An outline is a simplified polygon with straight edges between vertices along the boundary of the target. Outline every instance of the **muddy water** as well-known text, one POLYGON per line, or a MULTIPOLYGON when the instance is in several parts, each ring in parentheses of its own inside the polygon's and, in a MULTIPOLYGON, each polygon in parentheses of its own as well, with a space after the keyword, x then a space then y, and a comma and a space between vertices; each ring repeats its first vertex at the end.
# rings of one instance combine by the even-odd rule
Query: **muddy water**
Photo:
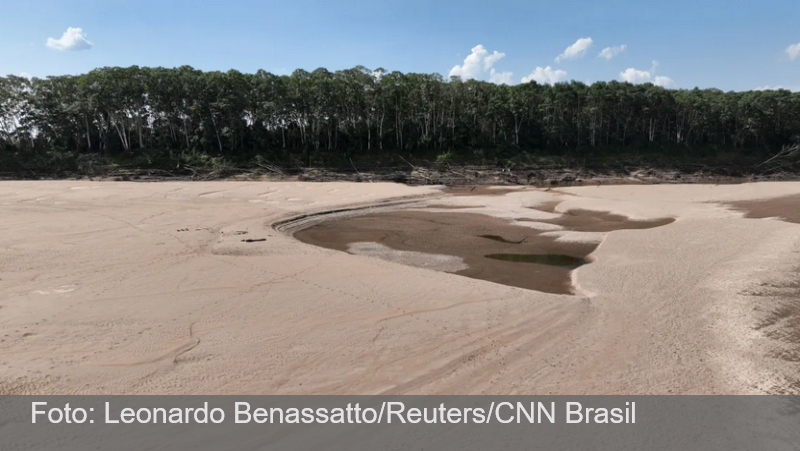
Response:
POLYGON ((531 263, 548 265, 571 269, 576 269, 585 264, 589 263, 586 259, 564 255, 550 254, 490 254, 485 257, 492 259, 522 263, 531 263))
POLYGON ((474 196, 478 195, 485 196, 489 195, 494 196, 504 195, 509 193, 522 192, 536 189, 529 187, 520 187, 516 186, 512 187, 499 187, 491 186, 477 185, 475 186, 462 186, 450 187, 443 190, 444 193, 456 196, 474 196))
POLYGON ((560 218, 549 220, 539 220, 539 222, 554 224, 559 225, 570 231, 587 232, 609 232, 618 230, 641 229, 645 229, 657 227, 674 222, 674 218, 666 218, 649 221, 634 221, 624 216, 603 212, 576 209, 567 211, 560 218))
POLYGON ((731 203, 730 206, 738 210, 744 211, 747 218, 767 218, 774 217, 779 218, 787 222, 800 223, 800 195, 787 196, 763 200, 745 201, 731 203))
MULTIPOLYGON (((400 210, 330 220, 295 233, 296 238, 306 243, 347 252, 354 251, 354 244, 367 242, 378 243, 391 250, 428 253, 431 257, 452 256, 460 258, 467 267, 453 273, 464 276, 522 288, 557 294, 572 294, 571 271, 586 262, 586 257, 596 249, 597 244, 592 242, 556 242, 557 236, 542 235, 542 231, 527 227, 512 225, 507 220, 468 212, 435 212, 400 210)), ((574 211, 554 220, 542 221, 562 226, 567 230, 604 232, 625 229, 643 229, 661 226, 674 221, 670 218, 653 221, 635 221, 606 213, 574 211)))

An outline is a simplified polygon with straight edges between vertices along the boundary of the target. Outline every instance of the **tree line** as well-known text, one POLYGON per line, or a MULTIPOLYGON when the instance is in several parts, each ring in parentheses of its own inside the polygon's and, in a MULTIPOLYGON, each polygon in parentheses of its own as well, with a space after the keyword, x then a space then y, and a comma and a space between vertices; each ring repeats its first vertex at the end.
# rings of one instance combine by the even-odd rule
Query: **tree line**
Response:
POLYGON ((147 152, 177 153, 194 152, 222 156, 265 154, 293 156, 307 163, 316 155, 367 156, 385 153, 428 151, 466 153, 478 149, 534 150, 553 151, 581 149, 591 152, 622 149, 660 149, 712 147, 742 151, 774 149, 800 141, 800 94, 782 90, 726 92, 716 89, 671 90, 650 84, 634 85, 615 81, 586 84, 575 81, 546 86, 532 82, 512 86, 426 74, 374 71, 361 67, 333 72, 322 68, 309 72, 301 69, 283 77, 261 70, 253 74, 237 72, 204 72, 187 66, 173 68, 104 67, 79 76, 53 76, 42 79, 11 76, 0 78, 0 153, 68 152, 107 155, 147 152))

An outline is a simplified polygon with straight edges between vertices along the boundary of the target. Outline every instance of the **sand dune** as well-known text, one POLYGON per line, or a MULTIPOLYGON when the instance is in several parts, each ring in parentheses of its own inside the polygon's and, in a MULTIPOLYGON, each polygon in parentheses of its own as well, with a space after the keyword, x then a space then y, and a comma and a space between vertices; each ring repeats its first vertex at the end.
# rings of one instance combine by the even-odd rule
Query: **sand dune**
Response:
POLYGON ((545 191, 533 189, 447 194, 436 188, 373 183, 218 182, 116 183, 62 181, 0 183, 0 394, 341 394, 408 393, 579 394, 800 393, 800 316, 797 271, 800 261, 800 224, 793 223, 791 196, 800 195, 800 182, 721 185, 576 187, 545 191), (418 211, 465 212, 497 218, 571 242, 600 243, 591 254, 593 262, 571 272, 574 295, 549 294, 422 268, 417 254, 398 253, 394 262, 374 257, 382 248, 360 245, 362 256, 306 244, 272 227, 275 223, 303 216, 294 226, 301 229, 328 219, 313 214, 377 204, 395 210, 399 198, 418 211), (673 223, 640 230, 569 231, 554 219, 569 211, 588 211, 624 216, 638 222, 674 217, 673 223))

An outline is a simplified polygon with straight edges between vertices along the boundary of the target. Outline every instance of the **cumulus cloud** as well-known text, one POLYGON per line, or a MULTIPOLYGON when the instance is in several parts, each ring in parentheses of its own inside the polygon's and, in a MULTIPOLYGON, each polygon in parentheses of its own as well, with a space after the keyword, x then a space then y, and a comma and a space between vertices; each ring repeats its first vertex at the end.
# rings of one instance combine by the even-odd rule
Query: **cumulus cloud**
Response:
POLYGON ((789 57, 790 60, 794 60, 800 56, 800 42, 798 42, 798 43, 790 45, 787 47, 786 52, 789 57))
POLYGON ((60 39, 48 38, 46 44, 49 48, 62 51, 75 51, 88 50, 93 47, 93 43, 89 41, 81 28, 77 28, 69 27, 60 39))
POLYGON ((489 81, 496 84, 504 84, 509 85, 513 84, 513 72, 497 72, 493 67, 490 71, 490 77, 489 81))
POLYGON ((548 84, 552 85, 559 82, 567 80, 567 72, 560 70, 553 70, 549 65, 546 68, 538 67, 529 75, 522 78, 521 83, 527 83, 533 81, 542 84, 548 84))
POLYGON ((449 76, 457 76, 464 80, 481 78, 488 72, 490 77, 490 81, 496 83, 504 83, 509 84, 513 74, 510 72, 498 72, 492 67, 506 54, 495 51, 490 54, 483 45, 478 44, 465 59, 462 65, 457 65, 453 67, 449 73, 449 76))
POLYGON ((624 71, 620 73, 622 80, 633 84, 640 83, 644 83, 652 81, 652 77, 649 71, 645 71, 637 70, 633 68, 629 68, 624 71))
POLYGON ((605 58, 606 60, 610 60, 618 54, 623 52, 627 49, 627 45, 620 45, 622 46, 611 47, 607 47, 602 50, 598 55, 599 58, 605 58))
POLYGON ((484 63, 484 70, 491 69, 496 62, 505 57, 505 54, 494 51, 493 54, 486 56, 483 61, 484 63))
POLYGON ((566 50, 555 59, 556 62, 560 62, 564 60, 568 60, 577 59, 583 57, 592 45, 593 41, 591 37, 577 39, 575 43, 566 48, 566 50))
POLYGON ((659 65, 658 61, 653 60, 651 69, 647 71, 638 70, 633 68, 629 68, 619 74, 622 80, 633 84, 650 83, 667 88, 673 87, 675 84, 671 78, 664 76, 656 76, 656 69, 659 65))
POLYGON ((655 76, 653 82, 653 84, 666 88, 670 88, 675 86, 674 80, 669 77, 663 76, 655 76))

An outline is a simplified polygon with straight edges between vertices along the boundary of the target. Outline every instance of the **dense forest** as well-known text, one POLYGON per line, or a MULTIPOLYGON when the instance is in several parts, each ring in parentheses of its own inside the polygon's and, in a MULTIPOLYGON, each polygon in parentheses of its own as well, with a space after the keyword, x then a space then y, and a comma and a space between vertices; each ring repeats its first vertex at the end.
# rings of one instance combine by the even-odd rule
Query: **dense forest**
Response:
POLYGON ((129 159, 144 164, 168 161, 172 166, 226 160, 240 162, 258 155, 273 161, 296 161, 301 165, 356 158, 376 159, 395 154, 469 158, 499 152, 503 154, 577 152, 608 155, 630 151, 663 153, 715 149, 744 155, 771 152, 800 141, 800 94, 784 90, 739 92, 725 92, 715 89, 671 90, 649 84, 634 85, 615 81, 586 84, 576 81, 545 86, 532 82, 511 86, 454 78, 446 81, 441 75, 374 71, 361 67, 334 72, 322 68, 309 72, 300 69, 285 77, 269 73, 205 72, 188 67, 171 69, 135 67, 101 68, 80 76, 55 76, 44 79, 9 76, 0 80, 0 160, 4 166, 19 164, 57 165, 59 161, 78 162, 101 158, 129 159))

